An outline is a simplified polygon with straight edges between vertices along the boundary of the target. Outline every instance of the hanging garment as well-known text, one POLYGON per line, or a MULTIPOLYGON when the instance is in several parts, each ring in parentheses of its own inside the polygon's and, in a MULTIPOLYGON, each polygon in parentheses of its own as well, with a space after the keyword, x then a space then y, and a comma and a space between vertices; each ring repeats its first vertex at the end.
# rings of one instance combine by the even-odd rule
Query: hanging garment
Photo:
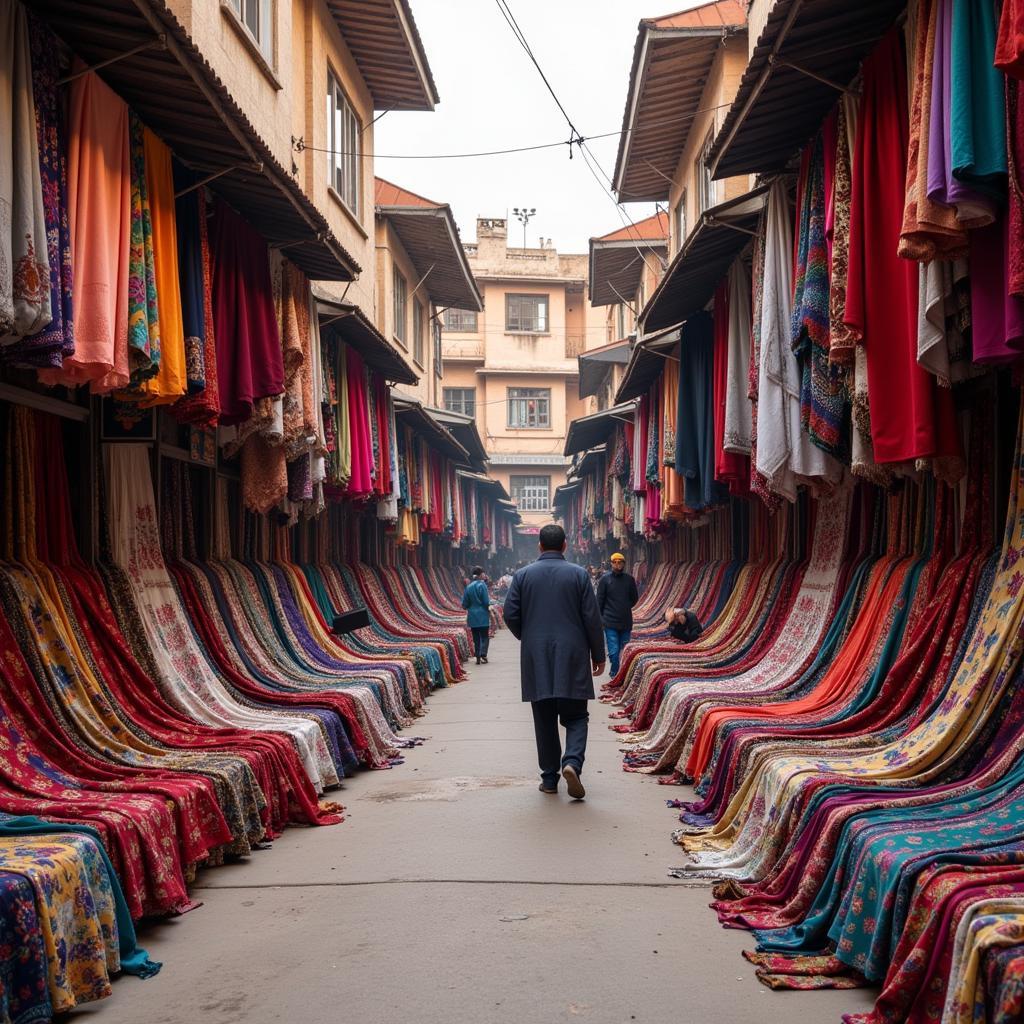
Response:
POLYGON ((769 191, 765 223, 764 281, 761 314, 761 360, 759 374, 757 421, 757 469, 766 479, 771 491, 794 502, 799 479, 838 481, 841 469, 830 456, 815 446, 801 426, 799 367, 790 346, 793 317, 791 278, 793 251, 792 221, 784 183, 776 180, 769 191))
MULTIPOLYGON (((990 223, 994 215, 994 206, 990 197, 980 192, 967 181, 962 181, 954 174, 952 128, 954 100, 953 95, 953 39, 954 5, 961 0, 937 0, 931 110, 929 114, 927 169, 928 198, 937 203, 953 207, 962 228, 976 228, 990 223)), ((969 147, 971 103, 969 68, 958 65, 961 87, 967 90, 966 96, 957 96, 960 135, 958 152, 965 153, 969 147)), ((959 54, 968 53, 970 42, 962 31, 958 39, 959 54)))
POLYGON ((957 318, 958 296, 962 288, 969 286, 967 258, 958 258, 954 260, 938 259, 919 265, 917 363, 934 376, 941 386, 948 387, 952 381, 964 379, 964 360, 955 358, 952 353, 961 351, 965 344, 962 330, 957 318))
MULTIPOLYGON (((750 470, 748 457, 728 450, 725 445, 730 363, 730 334, 737 328, 730 305, 730 296, 734 288, 735 263, 728 280, 721 283, 715 293, 714 304, 713 398, 714 406, 714 476, 717 481, 727 486, 731 494, 744 495, 749 494, 749 480, 750 470)), ((747 319, 748 345, 749 341, 749 317, 744 318, 741 313, 740 320, 747 319)), ((744 396, 743 401, 749 411, 749 407, 744 396)), ((749 313, 749 300, 746 307, 749 313)))
POLYGON ((133 112, 129 112, 129 146, 131 181, 131 228, 129 256, 128 311, 128 356, 131 387, 136 388, 158 372, 161 358, 159 309, 154 257, 153 226, 147 179, 143 123, 133 112))
POLYGON ((950 63, 951 116, 950 129, 950 169, 956 179, 1001 202, 1004 193, 1007 162, 1004 110, 1004 75, 992 65, 996 42, 996 13, 994 3, 974 0, 953 0, 950 63))
POLYGON ((962 473, 962 457, 951 396, 917 365, 918 275, 915 263, 898 257, 897 248, 903 206, 902 172, 906 149, 905 79, 900 35, 893 30, 864 62, 864 90, 857 138, 854 169, 848 283, 844 321, 862 345, 866 356, 874 457, 880 464, 927 458, 939 459, 944 475, 957 480, 962 473))
POLYGON ((994 65, 1007 75, 1018 80, 1024 80, 1024 0, 1003 0, 1002 10, 998 29, 994 65))
MULTIPOLYGON (((352 497, 364 497, 373 493, 373 442, 368 397, 368 382, 365 367, 360 356, 352 348, 346 348, 345 362, 346 366, 347 400, 349 419, 348 423, 351 446, 351 467, 347 490, 352 497)), ((424 496, 416 494, 414 488, 413 507, 421 510, 424 496)))
POLYGON ((1024 299, 1009 292, 1007 277, 1009 258, 1008 218, 1002 214, 995 224, 971 233, 971 279, 972 345, 973 360, 978 363, 996 363, 1014 361, 1024 350, 1024 299))
POLYGON ((751 451, 752 416, 750 403, 747 395, 751 340, 751 285, 750 274, 743 260, 739 259, 733 263, 728 276, 728 315, 727 362, 725 388, 725 415, 723 429, 723 451, 748 456, 751 451))
POLYGON ((1009 178, 1008 216, 1009 220, 1008 245, 1008 289, 1013 295, 1024 298, 1024 104, 1022 83, 1010 78, 1007 82, 1006 111, 1009 178))
POLYGON ((46 328, 51 318, 50 267, 46 220, 42 188, 33 93, 33 81, 28 22, 25 7, 17 0, 4 0, 0 5, 0 120, 5 126, 4 137, 0 142, 0 345, 46 328))
POLYGON ((32 67, 32 89, 47 240, 50 298, 50 323, 38 332, 0 347, 0 360, 28 368, 60 368, 63 358, 74 352, 71 251, 68 212, 66 152, 67 142, 63 103, 59 95, 59 47, 56 39, 42 21, 30 12, 28 19, 32 67))
POLYGON ((252 414, 257 400, 280 395, 284 393, 284 371, 280 338, 274 309, 266 242, 225 203, 219 200, 215 204, 210 240, 212 275, 213 318, 222 424, 233 425, 244 423, 252 414))
POLYGON ((829 361, 834 364, 852 366, 857 341, 845 324, 843 314, 845 309, 848 274, 850 217, 852 196, 852 163, 858 110, 856 98, 844 92, 837 107, 835 139, 835 156, 833 162, 833 186, 831 196, 831 218, 829 235, 831 248, 829 310, 830 334, 829 361))
MULTIPOLYGON (((64 360, 62 370, 41 370, 39 379, 48 384, 89 384, 93 393, 104 393, 127 386, 129 379, 127 335, 129 259, 131 218, 131 184, 127 106, 94 72, 87 72, 71 80, 69 110, 68 198, 75 297, 75 353, 64 360)), ((72 71, 83 72, 86 65, 75 60, 72 71)))
POLYGON ((927 261, 964 254, 967 242, 966 232, 957 219, 956 211, 953 207, 930 199, 928 195, 928 163, 932 125, 931 114, 935 76, 936 34, 941 0, 919 0, 916 26, 917 36, 914 51, 914 78, 906 177, 906 197, 899 253, 904 258, 927 261))

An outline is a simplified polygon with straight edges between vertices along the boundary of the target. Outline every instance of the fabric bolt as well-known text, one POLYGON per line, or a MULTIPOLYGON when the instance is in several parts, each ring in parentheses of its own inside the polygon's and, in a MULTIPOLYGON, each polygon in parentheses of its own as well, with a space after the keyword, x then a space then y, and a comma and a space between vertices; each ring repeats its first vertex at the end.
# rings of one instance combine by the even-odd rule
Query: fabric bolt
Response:
POLYGON ((67 140, 64 106, 60 99, 58 81, 60 75, 58 45, 53 33, 34 15, 29 12, 28 23, 32 70, 32 86, 49 264, 50 323, 22 339, 0 343, 0 361, 31 368, 59 368, 65 358, 74 352, 72 273, 67 185, 67 140))
POLYGON ((63 360, 62 368, 41 370, 39 376, 45 384, 89 385, 93 393, 105 393, 125 387, 129 382, 128 344, 128 290, 131 225, 131 176, 130 172, 128 107, 94 72, 85 72, 85 65, 76 59, 71 72, 82 72, 69 85, 68 201, 75 308, 75 353, 63 360))
POLYGON ((900 169, 905 159, 907 122, 901 40, 897 31, 891 31, 864 62, 864 90, 857 134, 851 214, 849 273, 844 321, 865 350, 870 398, 870 426, 875 459, 882 464, 926 458, 936 459, 936 469, 947 479, 958 479, 964 470, 951 397, 917 363, 918 285, 916 266, 897 255, 903 200, 900 169))
POLYGON ((212 306, 220 408, 220 424, 237 425, 249 419, 258 400, 281 395, 284 391, 284 369, 280 338, 274 307, 266 242, 223 201, 216 200, 210 233, 212 306))
POLYGON ((46 214, 40 169, 40 157, 33 94, 33 78, 29 27, 26 9, 18 0, 5 0, 0 6, 0 36, 5 42, 0 51, 0 120, 6 125, 5 136, 0 146, 0 346, 44 329, 51 321, 51 273, 46 214))

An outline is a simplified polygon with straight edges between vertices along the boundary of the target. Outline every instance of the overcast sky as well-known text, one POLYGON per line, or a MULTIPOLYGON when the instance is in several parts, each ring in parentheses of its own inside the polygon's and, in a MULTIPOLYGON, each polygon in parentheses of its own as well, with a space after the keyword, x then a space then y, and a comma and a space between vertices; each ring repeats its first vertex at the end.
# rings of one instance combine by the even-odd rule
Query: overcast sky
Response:
MULTIPOLYGON (((376 173, 402 186, 452 206, 464 241, 474 241, 476 216, 509 216, 510 243, 522 246, 522 228, 513 218, 513 206, 536 207, 537 213, 527 227, 527 245, 536 246, 542 235, 563 252, 586 252, 588 239, 624 226, 613 201, 577 153, 570 162, 566 146, 533 152, 466 159, 388 159, 386 155, 481 151, 564 141, 570 136, 565 120, 493 0, 411 0, 441 100, 433 113, 398 112, 385 114, 376 124, 376 173)), ((697 5, 693 0, 507 0, 546 75, 579 131, 585 136, 620 131, 638 21, 697 5)), ((591 142, 593 153, 609 178, 613 174, 618 141, 615 137, 591 142)), ((624 207, 633 221, 653 213, 653 206, 632 203, 624 207)))

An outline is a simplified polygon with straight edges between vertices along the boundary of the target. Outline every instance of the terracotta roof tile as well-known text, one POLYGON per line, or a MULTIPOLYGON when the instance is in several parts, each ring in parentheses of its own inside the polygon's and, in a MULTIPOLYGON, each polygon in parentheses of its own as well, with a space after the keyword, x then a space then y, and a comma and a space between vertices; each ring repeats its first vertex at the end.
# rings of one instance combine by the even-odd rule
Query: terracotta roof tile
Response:
POLYGON ((669 228, 669 221, 666 213, 660 212, 630 226, 626 226, 593 240, 599 242, 650 240, 663 240, 668 238, 669 228))
POLYGON ((657 18, 645 19, 645 23, 658 29, 689 28, 706 28, 718 26, 740 27, 746 25, 747 21, 745 5, 739 0, 715 0, 698 7, 657 18))
POLYGON ((375 177, 375 205, 382 206, 398 206, 431 207, 440 208, 443 204, 437 203, 394 184, 380 177, 375 177))

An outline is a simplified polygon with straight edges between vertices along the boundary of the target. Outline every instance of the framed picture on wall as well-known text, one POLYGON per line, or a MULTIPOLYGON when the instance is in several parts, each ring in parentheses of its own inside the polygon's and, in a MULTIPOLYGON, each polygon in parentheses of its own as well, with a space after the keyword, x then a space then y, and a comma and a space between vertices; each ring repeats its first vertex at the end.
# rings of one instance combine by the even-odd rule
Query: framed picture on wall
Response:
POLYGON ((156 408, 145 409, 139 407, 138 403, 125 401, 111 397, 103 397, 101 404, 101 441, 154 441, 156 437, 156 408))

